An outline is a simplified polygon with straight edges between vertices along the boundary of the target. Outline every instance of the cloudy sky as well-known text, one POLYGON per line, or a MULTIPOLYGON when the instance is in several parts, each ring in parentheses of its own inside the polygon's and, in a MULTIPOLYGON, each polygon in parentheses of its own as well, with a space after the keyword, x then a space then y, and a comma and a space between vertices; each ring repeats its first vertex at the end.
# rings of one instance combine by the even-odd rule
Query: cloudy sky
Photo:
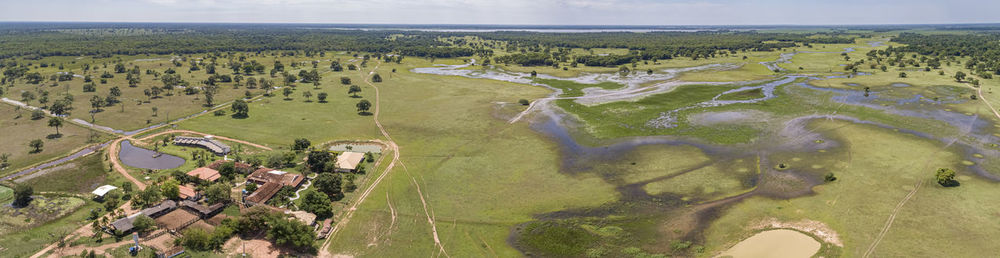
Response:
POLYGON ((757 25, 780 24, 919 24, 942 23, 986 23, 999 22, 1000 1, 991 0, 785 0, 547 0, 0 0, 0 21, 105 21, 128 22, 234 22, 257 23, 384 23, 407 24, 529 24, 552 25, 556 24, 577 25, 757 25))

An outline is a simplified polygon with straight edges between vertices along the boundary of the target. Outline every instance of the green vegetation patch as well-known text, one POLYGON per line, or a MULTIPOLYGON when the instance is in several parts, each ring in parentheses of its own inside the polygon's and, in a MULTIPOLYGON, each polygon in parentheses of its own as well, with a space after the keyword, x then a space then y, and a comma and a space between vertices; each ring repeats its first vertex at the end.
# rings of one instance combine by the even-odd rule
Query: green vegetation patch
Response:
MULTIPOLYGON (((710 142, 726 144, 735 143, 745 143, 754 139, 759 131, 749 126, 739 125, 731 125, 707 127, 700 127, 687 124, 683 119, 679 119, 674 128, 657 128, 650 126, 648 122, 659 117, 666 112, 710 100, 715 96, 734 88, 734 86, 696 85, 685 85, 668 92, 649 96, 633 102, 629 101, 614 102, 592 106, 588 106, 576 103, 572 100, 557 100, 556 104, 561 108, 574 115, 587 124, 586 130, 595 137, 601 139, 607 139, 634 136, 659 135, 681 135, 694 136, 710 142)), ((688 110, 678 115, 682 116, 694 110, 688 110)))
POLYGON ((36 172, 37 176, 34 174, 23 177, 17 181, 27 178, 23 183, 32 186, 35 191, 44 192, 62 192, 86 194, 92 191, 97 187, 105 183, 108 174, 107 169, 103 162, 104 152, 102 151, 56 167, 36 172))
POLYGON ((533 81, 563 90, 563 94, 559 97, 576 97, 583 96, 583 89, 594 87, 608 90, 617 89, 623 87, 621 84, 612 82, 603 82, 595 84, 587 84, 564 80, 550 79, 536 79, 533 81))
POLYGON ((712 200, 729 196, 744 192, 753 188, 752 178, 757 174, 754 161, 739 160, 737 161, 721 162, 664 180, 657 181, 647 184, 644 188, 649 194, 654 195, 665 193, 677 194, 688 200, 712 200))
POLYGON ((543 221, 530 223, 524 227, 522 235, 518 242, 531 249, 545 255, 565 257, 576 257, 583 256, 587 249, 595 245, 600 238, 592 234, 587 230, 571 223, 551 221, 543 221))
POLYGON ((752 89, 736 92, 731 93, 720 96, 718 100, 750 100, 764 98, 765 96, 762 88, 755 88, 757 89, 752 89))
POLYGON ((13 191, 14 190, 10 188, 5 186, 0 185, 0 202, 4 203, 8 203, 14 196, 13 191))

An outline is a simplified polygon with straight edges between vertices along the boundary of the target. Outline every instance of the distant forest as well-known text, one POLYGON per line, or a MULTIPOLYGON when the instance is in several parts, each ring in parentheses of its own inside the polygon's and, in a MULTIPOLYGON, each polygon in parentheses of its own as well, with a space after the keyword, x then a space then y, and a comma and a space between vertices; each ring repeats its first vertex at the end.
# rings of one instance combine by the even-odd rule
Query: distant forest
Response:
MULTIPOLYGON (((598 32, 564 33, 513 31, 479 32, 446 32, 382 29, 371 26, 356 26, 339 29, 324 25, 294 24, 188 24, 166 23, 0 23, 0 58, 21 57, 32 59, 48 56, 97 56, 155 54, 192 54, 213 52, 286 50, 297 51, 356 51, 376 53, 392 53, 406 56, 440 58, 479 56, 495 62, 528 66, 552 65, 567 62, 589 66, 616 66, 648 60, 661 60, 679 57, 696 58, 710 58, 720 54, 734 54, 744 51, 765 51, 821 43, 853 43, 856 38, 871 36, 846 32, 786 33, 747 30, 731 31, 726 29, 695 32, 598 32), (570 48, 623 48, 631 50, 627 55, 569 55, 570 48), (486 40, 474 42, 453 38, 473 36, 486 40), (512 55, 494 56, 494 49, 503 49, 512 55)), ((893 41, 909 45, 891 51, 910 52, 940 57, 955 56, 972 57, 971 66, 981 73, 1000 73, 1000 34, 978 31, 965 34, 934 35, 911 33, 902 33, 893 41)), ((993 27, 966 25, 980 29, 993 27)), ((944 26, 938 29, 950 30, 954 28, 944 26)))
POLYGON ((892 41, 906 45, 906 46, 889 49, 899 54, 912 53, 944 59, 953 59, 959 57, 967 57, 970 59, 964 63, 965 67, 981 77, 991 78, 995 75, 1000 75, 1000 33, 973 33, 958 35, 932 35, 912 33, 902 33, 892 41))
MULTIPOLYGON (((469 46, 457 46, 438 39, 444 37, 477 36, 484 39, 510 42, 516 46, 576 48, 625 48, 644 51, 638 59, 665 59, 675 56, 708 56, 718 51, 767 50, 794 46, 795 42, 802 43, 845 43, 854 41, 851 37, 813 37, 803 34, 740 32, 663 32, 641 33, 616 32, 571 33, 509 32, 441 32, 386 30, 354 30, 332 29, 306 25, 286 24, 162 24, 70 23, 2 23, 0 27, 0 58, 20 56, 30 57, 87 55, 96 56, 151 54, 185 54, 234 51, 296 50, 313 51, 358 51, 378 53, 394 53, 407 56, 444 58, 477 55, 490 56, 490 51, 469 46)), ((605 63, 608 61, 592 61, 600 58, 590 58, 590 63, 605 63)))

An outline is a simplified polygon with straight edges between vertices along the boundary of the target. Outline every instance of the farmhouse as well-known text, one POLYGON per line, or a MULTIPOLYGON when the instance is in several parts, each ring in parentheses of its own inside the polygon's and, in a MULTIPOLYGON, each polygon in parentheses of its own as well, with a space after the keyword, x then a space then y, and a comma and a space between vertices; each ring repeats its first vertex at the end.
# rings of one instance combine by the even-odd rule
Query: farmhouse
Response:
POLYGON ((190 176, 197 178, 202 181, 213 182, 219 179, 221 175, 217 170, 211 168, 205 167, 201 167, 191 171, 186 174, 190 176))
POLYGON ((297 187, 303 182, 305 178, 303 175, 291 173, 265 168, 261 168, 250 174, 247 178, 248 181, 254 183, 261 185, 271 182, 281 184, 284 186, 297 187))
POLYGON ((254 192, 247 196, 245 200, 248 205, 254 205, 263 203, 269 200, 285 186, 296 188, 300 186, 305 178, 303 175, 274 170, 266 168, 261 168, 250 174, 247 178, 248 182, 260 185, 254 192))
POLYGON ((229 146, 211 138, 210 136, 202 137, 195 137, 175 136, 172 144, 186 146, 192 146, 204 148, 209 150, 217 155, 223 155, 228 154, 231 150, 229 146))
POLYGON ((256 191, 255 191, 245 198, 245 201, 249 207, 250 206, 258 204, 262 204, 269 200, 278 192, 279 192, 283 185, 279 183, 274 183, 268 182, 258 187, 256 191))
POLYGON ((363 161, 365 157, 365 153, 351 152, 343 152, 337 156, 335 166, 335 171, 340 172, 354 172, 357 168, 359 164, 363 161))

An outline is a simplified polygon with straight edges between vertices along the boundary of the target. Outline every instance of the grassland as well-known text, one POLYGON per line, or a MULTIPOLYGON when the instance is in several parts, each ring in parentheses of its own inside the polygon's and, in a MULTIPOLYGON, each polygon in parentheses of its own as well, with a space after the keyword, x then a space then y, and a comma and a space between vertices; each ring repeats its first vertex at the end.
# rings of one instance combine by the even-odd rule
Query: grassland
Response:
MULTIPOLYGON (((409 68, 431 65, 424 60, 410 59, 400 65, 382 65, 379 74, 386 74, 395 67, 399 72, 381 84, 383 123, 401 147, 403 169, 398 166, 372 194, 331 246, 331 252, 373 256, 396 256, 435 252, 415 181, 438 222, 438 232, 450 255, 486 255, 515 256, 519 253, 505 242, 511 226, 532 220, 532 215, 567 208, 597 205, 612 200, 614 196, 609 186, 592 177, 574 178, 559 174, 553 146, 523 124, 508 125, 504 120, 494 118, 498 102, 513 102, 521 98, 537 98, 547 95, 547 90, 536 87, 507 83, 416 74, 408 72, 409 68), (395 223, 391 222, 390 204, 398 216, 395 223), (401 244, 413 247, 407 250, 392 247, 401 244), (469 206, 473 203, 485 204, 469 206)), ((286 104, 272 101, 272 105, 286 104)), ((353 112, 344 113, 356 116, 353 112)))
POLYGON ((745 143, 751 141, 755 138, 756 130, 750 127, 744 126, 707 127, 693 128, 687 124, 681 123, 672 128, 658 128, 647 125, 650 120, 660 117, 662 113, 710 100, 715 96, 737 87, 735 86, 707 85, 687 85, 677 87, 669 92, 653 95, 631 102, 615 102, 591 106, 587 106, 576 103, 572 100, 556 100, 557 105, 587 124, 586 131, 595 138, 604 139, 609 139, 632 136, 653 135, 666 135, 664 134, 694 136, 716 143, 745 143))
MULTIPOLYGON (((913 129, 941 139, 960 138, 963 132, 951 124, 932 119, 899 115, 893 110, 946 110, 993 119, 980 101, 957 101, 975 92, 950 76, 961 68, 957 63, 930 71, 891 67, 885 73, 864 63, 858 70, 872 75, 802 81, 821 88, 862 90, 867 87, 882 99, 870 101, 884 109, 837 103, 830 98, 838 94, 791 84, 776 88, 777 98, 759 103, 688 109, 677 113, 676 128, 653 128, 647 123, 665 112, 697 104, 738 86, 689 85, 636 100, 588 106, 561 99, 554 103, 581 123, 575 139, 593 148, 633 137, 672 135, 692 144, 640 144, 619 153, 581 157, 523 123, 508 124, 506 120, 526 107, 504 104, 549 96, 546 88, 490 80, 411 73, 409 69, 437 64, 463 64, 467 58, 429 60, 410 56, 401 63, 380 64, 381 122, 400 148, 400 162, 377 186, 331 243, 330 253, 367 257, 446 256, 610 256, 614 257, 713 256, 760 230, 763 221, 812 221, 832 228, 844 245, 826 243, 818 256, 861 256, 877 238, 882 241, 873 253, 878 256, 971 256, 998 252, 989 240, 1000 234, 994 205, 982 201, 990 198, 996 183, 971 174, 964 149, 903 132, 913 129), (814 120, 806 128, 837 144, 819 151, 795 151, 774 147, 781 142, 768 142, 789 118, 817 114, 841 114, 899 129, 895 130, 837 120, 814 120), (697 113, 729 111, 768 114, 737 123, 697 124, 689 119, 697 113), (959 170, 960 187, 945 188, 934 184, 932 172, 941 166, 959 170), (917 95, 956 101, 948 103, 899 104, 895 101, 917 95), (883 238, 878 235, 890 213, 899 217, 883 238), (701 145, 733 147, 737 152, 715 152, 701 145), (892 209, 910 193, 916 194, 897 213, 892 209), (826 173, 835 173, 837 181, 821 182, 826 173), (435 246, 435 235, 440 237, 441 247, 435 246)), ((305 62, 320 58, 321 86, 298 83, 287 98, 278 91, 250 103, 249 118, 210 114, 177 123, 176 128, 235 138, 286 150, 295 138, 308 138, 315 146, 339 140, 384 140, 370 115, 358 113, 355 104, 362 99, 375 102, 375 89, 363 83, 369 70, 332 72, 326 59, 355 60, 344 52, 323 57, 247 55, 263 63, 301 63, 303 67, 285 67, 292 74, 313 68, 305 62), (349 96, 342 75, 363 88, 356 98, 349 96), (319 93, 330 94, 325 102, 316 101, 319 93)), ((865 58, 873 38, 851 44, 824 44, 776 51, 727 54, 709 59, 680 58, 636 64, 633 72, 719 63, 742 64, 737 69, 685 72, 677 80, 711 82, 766 80, 789 74, 840 75, 844 64, 865 58), (778 64, 789 71, 775 73, 759 63, 799 50, 789 63, 778 64), (846 61, 840 50, 855 47, 846 61)), ((16 85, 15 90, 46 89, 75 95, 73 118, 91 120, 85 111, 90 95, 104 95, 110 86, 121 86, 127 103, 123 112, 117 105, 97 114, 97 124, 128 130, 206 110, 201 95, 175 95, 146 101, 141 90, 161 84, 146 74, 138 88, 126 87, 123 73, 105 84, 99 84, 97 93, 83 93, 80 78, 54 86, 16 85), (159 109, 157 117, 150 116, 153 105, 159 109)), ((107 172, 103 154, 95 154, 23 182, 46 192, 85 193, 101 183, 121 184, 120 175, 107 172)), ((21 257, 84 223, 85 212, 99 204, 84 199, 34 228, 0 236, 0 247, 21 257), (29 242, 33 247, 10 246, 29 242)), ((53 152, 16 156, 15 167, 55 157, 83 145, 88 129, 66 126, 63 138, 51 140, 53 152)), ((558 68, 498 65, 501 69, 569 77, 587 73, 617 73, 618 67, 572 67, 562 62, 558 68)), ((0 144, 43 134, 43 121, 0 120, 20 135, 0 136, 0 144)), ((89 75, 99 75, 113 59, 48 57, 38 62, 67 64, 63 71, 80 70, 84 62, 96 65, 89 75)), ((563 97, 581 96, 584 88, 618 89, 617 83, 582 84, 564 80, 534 79, 564 91, 563 97)), ((332 204, 339 215, 388 165, 388 159, 356 180, 359 190, 332 204)), ((126 67, 160 70, 173 66, 170 56, 126 57, 126 67)), ((223 83, 216 103, 241 98, 246 89, 223 83)), ((132 167, 132 174, 154 178, 197 167, 191 160, 179 168, 149 174, 132 167)), ((763 98, 761 89, 725 94, 723 101, 763 98)), ((1000 105, 1000 96, 991 92, 1000 79, 984 80, 984 99, 1000 105)), ((178 70, 185 80, 196 83, 209 76, 202 71, 187 73, 187 62, 178 70)), ((575 54, 625 54, 627 49, 571 49, 575 54)), ((188 159, 192 149, 170 145, 159 150, 188 159)), ((980 157, 974 161, 995 167, 994 157, 980 157)), ((10 199, 10 189, 0 187, 0 200, 10 199)), ((23 153, 27 146, 2 144, 23 153)), ((53 68, 38 68, 46 75, 61 71, 53 68)), ((226 209, 225 214, 238 214, 238 209, 226 209)), ((1000 125, 990 130, 1000 136, 1000 125)), ((496 55, 508 54, 498 47, 496 55)), ((288 169, 301 174, 301 167, 288 169)))
MULTIPOLYGON (((317 144, 335 140, 360 140, 371 139, 378 135, 371 117, 359 115, 355 106, 362 99, 373 101, 373 90, 362 83, 363 75, 355 71, 345 71, 326 74, 319 89, 315 89, 310 85, 299 85, 287 101, 281 94, 250 103, 249 118, 233 118, 229 116, 201 116, 180 124, 178 128, 224 136, 281 148, 291 145, 295 138, 305 138, 317 144), (349 86, 340 84, 340 76, 349 77, 357 85, 362 86, 362 92, 358 93, 359 98, 354 98, 347 94, 349 86), (319 102, 316 97, 320 92, 329 94, 326 104, 319 102), (312 102, 307 102, 303 95, 306 90, 313 93, 312 102)), ((383 71, 384 78, 389 79, 391 72, 383 71)), ((409 87, 404 84, 398 87, 409 87)))
POLYGON ((103 152, 89 155, 78 159, 65 165, 59 166, 44 170, 28 176, 33 178, 27 179, 22 178, 17 180, 21 183, 32 186, 35 191, 46 192, 61 192, 79 194, 87 194, 108 181, 108 175, 115 172, 108 172, 107 167, 104 161, 105 156, 103 152))
MULTIPOLYGON (((9 231, 15 229, 4 225, 6 232, 0 238, 0 244, 4 249, 4 254, 14 257, 18 257, 29 256, 38 250, 75 230, 86 223, 86 219, 89 215, 89 210, 101 207, 98 203, 73 197, 58 197, 74 205, 70 206, 63 205, 52 208, 62 211, 58 213, 40 213, 32 220, 41 224, 31 226, 30 231, 23 228, 19 230, 9 231)), ((14 219, 18 217, 7 217, 7 219, 14 219)))
POLYGON ((31 121, 31 112, 27 110, 16 111, 16 107, 5 104, 0 104, 0 128, 3 128, 3 132, 0 136, 0 153, 10 154, 9 161, 11 165, 0 174, 6 174, 62 156, 68 155, 73 151, 81 148, 90 143, 98 143, 108 139, 107 135, 95 132, 86 128, 67 122, 63 122, 63 126, 59 128, 60 137, 55 137, 55 128, 47 126, 49 117, 31 121), (44 144, 41 152, 31 153, 33 149, 29 147, 29 141, 40 138, 44 144), (91 138, 93 133, 95 137, 91 138))
MULTIPOLYGON (((708 250, 721 251, 746 236, 747 228, 764 219, 773 218, 784 221, 815 220, 827 224, 839 234, 845 247, 844 255, 860 256, 870 245, 897 203, 919 183, 923 183, 916 195, 899 211, 898 218, 874 254, 881 256, 918 255, 923 256, 974 256, 978 253, 992 249, 985 239, 967 233, 994 235, 996 222, 988 219, 991 206, 974 200, 980 196, 990 194, 995 184, 968 174, 959 163, 961 159, 954 150, 937 142, 890 130, 838 121, 819 121, 812 123, 813 129, 828 135, 845 145, 839 149, 801 159, 801 163, 810 164, 825 162, 839 162, 843 168, 835 169, 838 180, 812 189, 818 194, 786 200, 777 200, 764 197, 753 197, 735 205, 717 220, 706 233, 708 250), (962 186, 953 188, 943 188, 932 181, 933 171, 940 167, 949 167, 959 170, 962 186), (922 237, 927 231, 954 241, 933 241, 922 237), (883 151, 887 149, 907 151, 883 151)), ((779 155, 789 157, 803 154, 788 153, 779 155)))

